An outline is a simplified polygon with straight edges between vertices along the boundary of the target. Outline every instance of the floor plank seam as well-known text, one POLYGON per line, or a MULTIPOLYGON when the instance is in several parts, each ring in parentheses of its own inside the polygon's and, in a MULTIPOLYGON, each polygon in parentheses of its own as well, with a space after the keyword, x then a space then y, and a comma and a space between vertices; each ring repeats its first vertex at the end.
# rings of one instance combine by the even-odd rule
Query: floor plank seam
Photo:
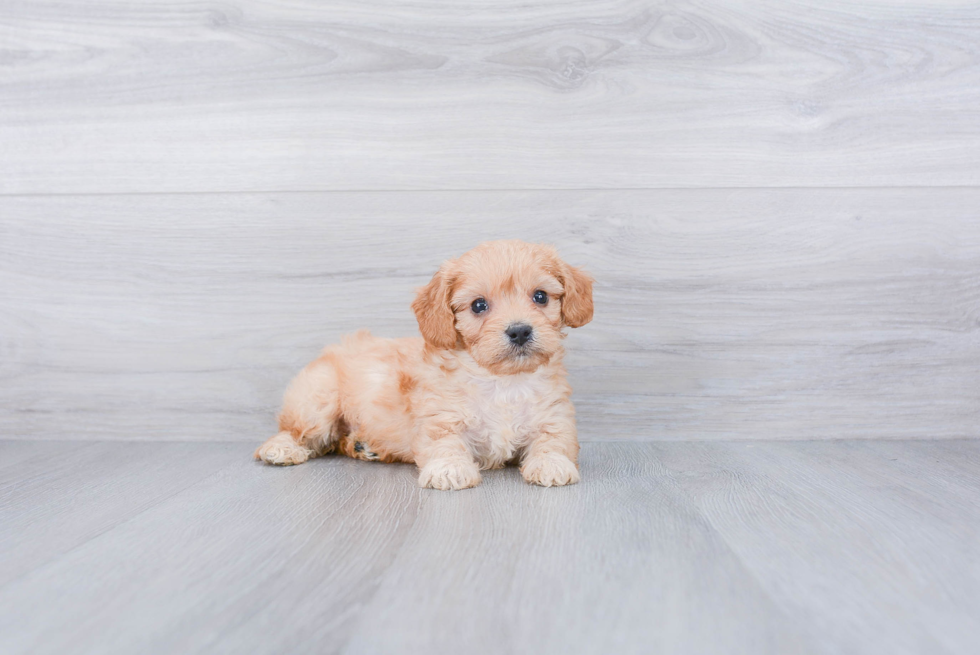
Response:
POLYGON ((381 193, 385 194, 494 193, 559 193, 634 192, 707 191, 713 190, 728 191, 751 191, 784 190, 790 191, 837 190, 897 190, 932 189, 940 190, 953 189, 971 190, 980 188, 980 181, 976 184, 928 185, 862 185, 850 186, 832 185, 800 186, 796 185, 780 186, 737 185, 731 186, 710 185, 706 186, 594 187, 536 187, 522 188, 518 187, 456 188, 358 188, 312 189, 234 190, 190 191, 106 191, 60 193, 54 192, 0 193, 0 198, 50 198, 129 196, 204 196, 227 195, 247 196, 301 194, 354 194, 381 193))

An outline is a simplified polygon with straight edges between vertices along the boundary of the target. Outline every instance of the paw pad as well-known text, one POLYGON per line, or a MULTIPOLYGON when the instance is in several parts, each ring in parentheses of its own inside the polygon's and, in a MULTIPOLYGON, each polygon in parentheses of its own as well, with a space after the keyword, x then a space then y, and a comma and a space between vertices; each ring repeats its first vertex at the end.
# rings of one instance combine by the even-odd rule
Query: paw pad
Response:
POLYGON ((365 459, 372 460, 378 459, 378 455, 368 449, 366 443, 358 441, 354 445, 354 451, 359 454, 365 459))

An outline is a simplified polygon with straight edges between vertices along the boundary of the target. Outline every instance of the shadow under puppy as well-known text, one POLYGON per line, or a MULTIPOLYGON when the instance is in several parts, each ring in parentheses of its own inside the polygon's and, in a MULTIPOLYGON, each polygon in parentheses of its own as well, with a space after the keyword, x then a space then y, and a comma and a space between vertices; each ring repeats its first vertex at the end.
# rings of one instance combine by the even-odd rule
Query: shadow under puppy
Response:
POLYGON ((588 274, 563 262, 552 247, 516 241, 486 242, 454 260, 445 262, 427 285, 419 290, 413 306, 423 338, 382 339, 363 331, 344 338, 341 344, 329 346, 293 380, 285 392, 278 433, 256 450, 255 457, 273 465, 302 464, 309 458, 337 451, 357 459, 414 462, 420 470, 419 485, 439 489, 463 489, 480 484, 480 471, 519 461, 523 478, 544 487, 579 482, 576 424, 563 362, 563 328, 584 326, 593 316, 592 279, 588 274))

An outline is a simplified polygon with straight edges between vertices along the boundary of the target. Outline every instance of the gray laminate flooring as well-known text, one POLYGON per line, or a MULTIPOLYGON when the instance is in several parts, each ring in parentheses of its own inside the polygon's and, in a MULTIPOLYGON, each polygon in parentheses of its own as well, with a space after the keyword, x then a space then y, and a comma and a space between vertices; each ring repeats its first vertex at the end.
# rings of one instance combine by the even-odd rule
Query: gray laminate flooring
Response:
POLYGON ((0 442, 0 653, 19 653, 823 653, 975 653, 980 637, 980 441, 832 441, 587 443, 583 447, 581 485, 546 490, 525 485, 515 469, 488 472, 481 487, 455 494, 418 489, 412 466, 374 464, 333 457, 290 468, 265 467, 250 460, 250 446, 224 443, 0 442))

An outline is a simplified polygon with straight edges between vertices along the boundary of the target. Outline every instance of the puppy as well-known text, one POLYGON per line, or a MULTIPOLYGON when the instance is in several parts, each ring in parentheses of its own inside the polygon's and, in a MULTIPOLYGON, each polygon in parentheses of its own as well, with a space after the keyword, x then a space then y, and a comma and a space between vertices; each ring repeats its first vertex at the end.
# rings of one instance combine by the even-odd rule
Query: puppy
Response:
POLYGON ((578 483, 576 424, 563 359, 563 327, 582 327, 593 318, 592 279, 587 273, 563 262, 552 247, 515 241, 486 242, 454 260, 447 261, 419 293, 412 305, 423 338, 381 339, 362 331, 345 338, 340 345, 329 346, 293 380, 285 392, 278 433, 256 450, 255 457, 270 464, 293 465, 334 451, 362 460, 416 463, 421 486, 444 490, 469 488, 481 483, 480 471, 519 461, 524 480, 544 486, 578 483))

